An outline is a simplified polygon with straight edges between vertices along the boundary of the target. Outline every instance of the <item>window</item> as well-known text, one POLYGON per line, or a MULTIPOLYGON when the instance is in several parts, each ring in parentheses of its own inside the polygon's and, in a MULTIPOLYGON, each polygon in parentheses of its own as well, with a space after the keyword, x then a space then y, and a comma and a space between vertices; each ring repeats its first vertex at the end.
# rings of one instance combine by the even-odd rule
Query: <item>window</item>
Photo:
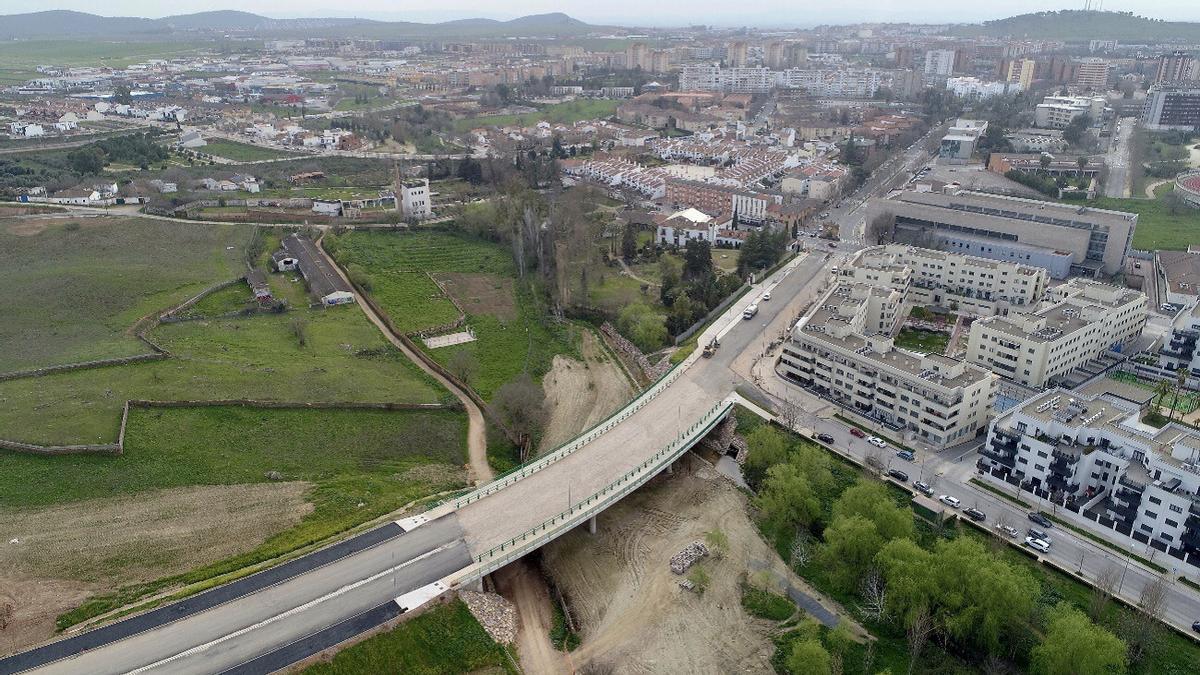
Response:
POLYGON ((1161 499, 1153 496, 1150 496, 1148 499, 1151 504, 1157 505, 1161 505, 1162 502, 1161 499))
POLYGON ((1165 519, 1165 525, 1169 526, 1170 527, 1176 527, 1178 526, 1178 522, 1174 520, 1170 519, 1165 519))
POLYGON ((1169 505, 1169 509, 1173 512, 1176 513, 1180 513, 1184 512, 1182 506, 1171 504, 1173 505, 1169 505))
POLYGON ((1145 510, 1144 513, 1145 516, 1152 519, 1157 519, 1157 514, 1154 512, 1149 510, 1145 510))

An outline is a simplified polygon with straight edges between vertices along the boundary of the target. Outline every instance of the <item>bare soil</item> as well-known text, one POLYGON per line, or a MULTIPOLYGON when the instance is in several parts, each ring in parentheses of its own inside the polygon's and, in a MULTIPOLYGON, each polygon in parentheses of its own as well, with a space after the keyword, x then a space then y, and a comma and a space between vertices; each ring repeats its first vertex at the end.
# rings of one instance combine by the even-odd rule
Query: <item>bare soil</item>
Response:
POLYGON ((494 274, 478 273, 439 273, 434 275, 438 282, 442 283, 448 292, 466 313, 479 315, 484 314, 493 316, 503 321, 509 321, 516 318, 515 293, 512 279, 494 274))
MULTIPOLYGON (((672 476, 661 475, 599 516, 596 536, 580 528, 543 548, 547 566, 568 599, 582 635, 582 646, 570 656, 579 672, 628 673, 771 673, 773 624, 748 616, 741 607, 740 581, 744 575, 764 569, 813 596, 821 597, 792 573, 758 533, 750 519, 746 498, 705 462, 686 454, 672 476), (683 577, 669 571, 669 559, 692 541, 701 540, 711 530, 721 530, 729 539, 729 549, 723 556, 710 556, 697 564, 711 577, 711 585, 703 595, 678 587, 683 577)), ((846 616, 832 601, 822 599, 824 605, 846 616)))
POLYGON ((56 616, 82 603, 90 595, 112 591, 121 586, 158 579, 183 570, 193 569, 254 548, 271 536, 296 524, 313 509, 305 499, 309 485, 301 481, 252 485, 208 486, 172 489, 33 510, 0 510, 0 607, 6 602, 14 605, 13 623, 0 640, 0 653, 37 644, 53 637, 56 616))
POLYGON ((547 585, 534 565, 523 558, 499 570, 492 575, 498 593, 513 602, 518 611, 517 651, 522 670, 529 675, 550 675, 569 672, 565 655, 553 648, 548 636, 552 625, 552 602, 547 585))
POLYGON ((540 452, 548 451, 569 440, 608 416, 633 398, 634 390, 620 368, 603 349, 592 331, 582 331, 581 349, 584 362, 559 355, 555 356, 551 371, 544 376, 543 381, 549 418, 541 441, 540 452))

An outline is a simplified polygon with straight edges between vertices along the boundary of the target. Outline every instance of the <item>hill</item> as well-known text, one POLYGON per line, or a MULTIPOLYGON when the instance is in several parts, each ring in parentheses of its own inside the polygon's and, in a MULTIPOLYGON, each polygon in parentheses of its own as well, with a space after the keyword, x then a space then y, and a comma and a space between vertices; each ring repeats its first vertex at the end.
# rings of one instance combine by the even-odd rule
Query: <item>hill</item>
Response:
POLYGON ((1062 10, 1027 14, 976 24, 955 25, 947 31, 949 35, 1028 38, 1033 39, 1057 39, 1071 41, 1086 41, 1092 39, 1115 39, 1128 42, 1149 43, 1173 41, 1200 42, 1200 23, 1170 22, 1142 17, 1129 12, 1062 10))
POLYGON ((0 39, 88 39, 99 38, 119 40, 160 39, 168 36, 183 37, 200 37, 212 34, 245 34, 257 36, 281 35, 302 37, 319 28, 324 36, 383 38, 518 37, 577 36, 593 31, 595 27, 560 13, 527 16, 507 21, 478 18, 437 23, 391 22, 352 18, 275 19, 246 12, 229 10, 213 11, 151 19, 136 17, 107 17, 76 11, 52 10, 29 13, 0 16, 0 39))

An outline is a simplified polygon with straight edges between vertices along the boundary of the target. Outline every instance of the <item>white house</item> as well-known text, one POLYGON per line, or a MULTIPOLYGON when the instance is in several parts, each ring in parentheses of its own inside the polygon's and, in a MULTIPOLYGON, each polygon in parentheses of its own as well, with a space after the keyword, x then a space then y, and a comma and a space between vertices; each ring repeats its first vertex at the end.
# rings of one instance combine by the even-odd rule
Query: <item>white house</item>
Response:
POLYGON ((342 215, 342 210, 343 206, 341 200, 313 200, 312 211, 317 214, 336 217, 342 215))
POLYGON ((663 245, 678 246, 684 246, 690 240, 700 240, 715 244, 717 236, 717 225, 712 217, 694 208, 688 208, 663 217, 657 223, 656 242, 663 245))

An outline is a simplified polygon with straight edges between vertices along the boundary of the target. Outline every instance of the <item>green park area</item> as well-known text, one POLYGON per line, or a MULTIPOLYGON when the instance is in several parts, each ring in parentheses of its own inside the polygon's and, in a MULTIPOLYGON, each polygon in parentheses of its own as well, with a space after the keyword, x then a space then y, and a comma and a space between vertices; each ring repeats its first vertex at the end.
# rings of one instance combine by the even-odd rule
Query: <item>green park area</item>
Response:
POLYGON ((1169 183, 1156 189, 1156 199, 1124 199, 1099 197, 1088 203, 1091 207, 1138 213, 1138 222, 1133 241, 1133 248, 1144 250, 1184 250, 1200 241, 1200 211, 1179 203, 1172 199, 1173 184, 1169 183))
POLYGON ((904 328, 895 336, 895 346, 922 353, 944 354, 949 341, 948 333, 910 328, 904 328))
MULTIPOLYGON (((747 411, 737 409, 738 428, 750 446, 744 474, 756 494, 754 500, 760 531, 797 573, 821 593, 835 600, 875 637, 868 644, 806 621, 777 623, 775 671, 795 675, 830 671, 824 664, 839 662, 844 673, 954 673, 977 672, 1182 673, 1194 670, 1200 650, 1189 638, 1040 562, 1019 545, 962 519, 930 520, 915 511, 911 493, 862 470, 801 437, 768 424, 747 411), (1045 664, 1066 658, 1070 669, 1052 669, 1045 664)), ((787 608, 774 597, 745 597, 758 616, 785 617, 787 608)))
POLYGON ((611 117, 616 110, 619 101, 608 99, 580 99, 545 106, 534 112, 520 114, 492 115, 465 118, 455 121, 455 129, 461 133, 480 127, 493 126, 503 127, 508 126, 531 126, 540 121, 546 121, 555 124, 571 124, 579 121, 611 117))
POLYGON ((206 145, 198 149, 199 152, 234 161, 243 162, 248 162, 279 159, 290 157, 292 153, 265 147, 223 139, 210 139, 206 145))

